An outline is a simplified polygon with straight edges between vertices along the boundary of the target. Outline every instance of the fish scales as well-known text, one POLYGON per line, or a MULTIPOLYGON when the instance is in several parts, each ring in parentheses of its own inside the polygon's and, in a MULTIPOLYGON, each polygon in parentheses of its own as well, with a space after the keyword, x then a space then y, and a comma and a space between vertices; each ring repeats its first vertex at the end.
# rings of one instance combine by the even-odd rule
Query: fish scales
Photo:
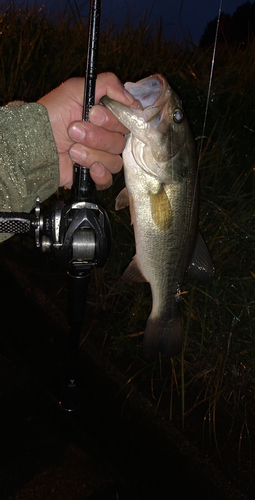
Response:
POLYGON ((214 273, 213 265, 208 251, 202 238, 198 232, 198 187, 196 150, 194 140, 180 100, 162 75, 154 75, 135 84, 129 83, 124 86, 139 102, 138 107, 129 108, 105 96, 101 100, 130 131, 123 154, 124 170, 126 188, 119 195, 116 200, 116 208, 120 209, 129 204, 136 242, 136 254, 122 277, 128 281, 149 281, 152 294, 152 310, 146 325, 143 346, 143 355, 148 357, 158 352, 171 356, 180 352, 182 344, 182 325, 178 303, 178 297, 186 270, 204 282, 210 282, 214 273), (201 251, 205 257, 202 265, 200 261, 201 251), (192 261, 193 253, 197 257, 192 261))

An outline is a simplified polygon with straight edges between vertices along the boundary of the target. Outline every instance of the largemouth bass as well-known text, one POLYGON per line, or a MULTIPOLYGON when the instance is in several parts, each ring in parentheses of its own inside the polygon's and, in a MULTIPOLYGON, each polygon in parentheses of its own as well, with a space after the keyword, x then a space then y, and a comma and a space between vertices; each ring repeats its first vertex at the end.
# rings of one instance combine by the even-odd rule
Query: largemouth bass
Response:
POLYGON ((125 182, 126 186, 116 199, 116 210, 129 206, 136 241, 136 254, 124 273, 123 278, 128 281, 139 282, 149 282, 152 294, 152 310, 147 321, 143 343, 143 356, 148 357, 160 351, 168 356, 172 356, 180 352, 182 345, 182 322, 178 304, 181 299, 181 287, 186 270, 207 284, 213 278, 214 268, 207 247, 198 231, 198 167, 194 140, 180 99, 162 75, 155 75, 135 83, 126 83, 125 87, 139 102, 137 107, 128 107, 105 96, 100 101, 130 130, 123 155, 125 182))

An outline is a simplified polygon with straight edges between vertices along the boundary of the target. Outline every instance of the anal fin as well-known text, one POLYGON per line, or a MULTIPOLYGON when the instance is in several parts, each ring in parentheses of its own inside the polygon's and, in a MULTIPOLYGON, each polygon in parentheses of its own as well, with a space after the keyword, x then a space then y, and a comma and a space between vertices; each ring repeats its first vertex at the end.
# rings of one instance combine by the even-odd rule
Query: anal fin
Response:
POLYGON ((147 281, 142 272, 140 268, 138 260, 136 255, 135 255, 129 265, 124 272, 123 277, 122 277, 124 281, 129 282, 133 282, 140 283, 147 282, 147 281))

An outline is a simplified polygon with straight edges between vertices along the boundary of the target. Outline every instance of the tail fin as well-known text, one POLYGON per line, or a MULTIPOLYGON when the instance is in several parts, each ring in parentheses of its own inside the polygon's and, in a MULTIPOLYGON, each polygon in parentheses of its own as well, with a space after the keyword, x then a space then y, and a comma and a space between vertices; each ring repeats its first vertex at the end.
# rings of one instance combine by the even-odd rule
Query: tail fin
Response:
POLYGON ((166 321, 159 318, 152 318, 149 316, 146 326, 145 331, 142 349, 142 353, 144 357, 149 357, 160 352, 166 355, 171 357, 181 352, 182 346, 182 324, 180 315, 178 310, 177 314, 172 318, 166 321))

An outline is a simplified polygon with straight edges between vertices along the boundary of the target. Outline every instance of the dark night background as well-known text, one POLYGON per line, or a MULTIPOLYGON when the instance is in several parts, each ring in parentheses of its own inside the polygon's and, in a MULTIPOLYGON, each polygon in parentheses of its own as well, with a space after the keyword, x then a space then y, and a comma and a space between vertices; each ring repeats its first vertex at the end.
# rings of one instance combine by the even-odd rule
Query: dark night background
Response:
MULTIPOLYGON (((114 71, 124 81, 135 81, 154 72, 162 73, 180 94, 192 126, 198 149, 201 139, 204 144, 200 172, 201 199, 200 207, 201 231, 210 248, 216 271, 215 280, 208 290, 186 277, 182 308, 185 325, 185 356, 171 360, 160 358, 146 362, 139 357, 142 334, 150 306, 149 290, 143 284, 129 285, 119 278, 133 255, 134 243, 127 211, 118 216, 114 210, 114 201, 123 183, 121 176, 116 176, 112 188, 100 193, 101 204, 109 211, 113 225, 113 251, 107 267, 92 274, 79 352, 81 405, 77 412, 63 412, 59 405, 67 361, 68 340, 66 272, 58 269, 51 255, 35 252, 33 235, 15 236, 0 246, 1 306, 0 365, 0 436, 2 463, 0 469, 0 495, 2 500, 156 500, 182 500, 193 496, 210 500, 254 500, 255 478, 255 415, 254 392, 255 383, 254 294, 255 265, 254 254, 255 118, 253 102, 255 73, 255 1, 223 0, 221 21, 205 131, 203 126, 212 56, 211 46, 214 42, 220 0, 102 0, 102 29, 114 23, 120 29, 129 13, 133 21, 114 37, 108 36, 107 30, 100 32, 100 71, 114 71), (161 17, 165 35, 153 38, 146 25, 157 25, 161 17), (129 30, 148 8, 146 22, 136 30, 129 30), (168 42, 175 33, 177 43, 168 42), (177 44, 183 38, 191 43, 177 44)), ((3 103, 18 99, 33 102, 70 77, 84 74, 86 57, 84 47, 89 0, 15 0, 5 3, 10 14, 1 17, 0 49, 1 59, 0 97, 3 103), (42 12, 27 12, 26 7, 34 4, 45 7, 42 12), (75 15, 64 16, 66 8, 73 10, 75 15), (84 23, 75 23, 78 14, 84 18, 84 23), (50 22, 53 15, 58 22, 50 22)))
MULTIPOLYGON (((206 2, 203 0, 182 0, 166 2, 165 0, 126 0, 102 0, 102 26, 106 26, 112 21, 118 26, 122 26, 128 12, 132 17, 136 23, 147 9, 148 20, 150 24, 158 23, 162 17, 165 34, 170 40, 175 32, 177 25, 177 36, 180 41, 189 32, 194 43, 198 43, 206 28, 207 24, 218 16, 220 4, 220 0, 211 0, 206 2)), ((67 2, 59 0, 47 1, 38 0, 38 6, 46 5, 47 9, 52 12, 57 12, 60 5, 65 6, 66 2, 73 8, 77 6, 83 15, 87 16, 89 8, 89 2, 82 0, 70 0, 67 2)), ((222 0, 222 10, 225 14, 232 15, 236 10, 240 6, 247 2, 240 0, 222 0)), ((36 0, 29 0, 28 4, 33 5, 36 0)))

